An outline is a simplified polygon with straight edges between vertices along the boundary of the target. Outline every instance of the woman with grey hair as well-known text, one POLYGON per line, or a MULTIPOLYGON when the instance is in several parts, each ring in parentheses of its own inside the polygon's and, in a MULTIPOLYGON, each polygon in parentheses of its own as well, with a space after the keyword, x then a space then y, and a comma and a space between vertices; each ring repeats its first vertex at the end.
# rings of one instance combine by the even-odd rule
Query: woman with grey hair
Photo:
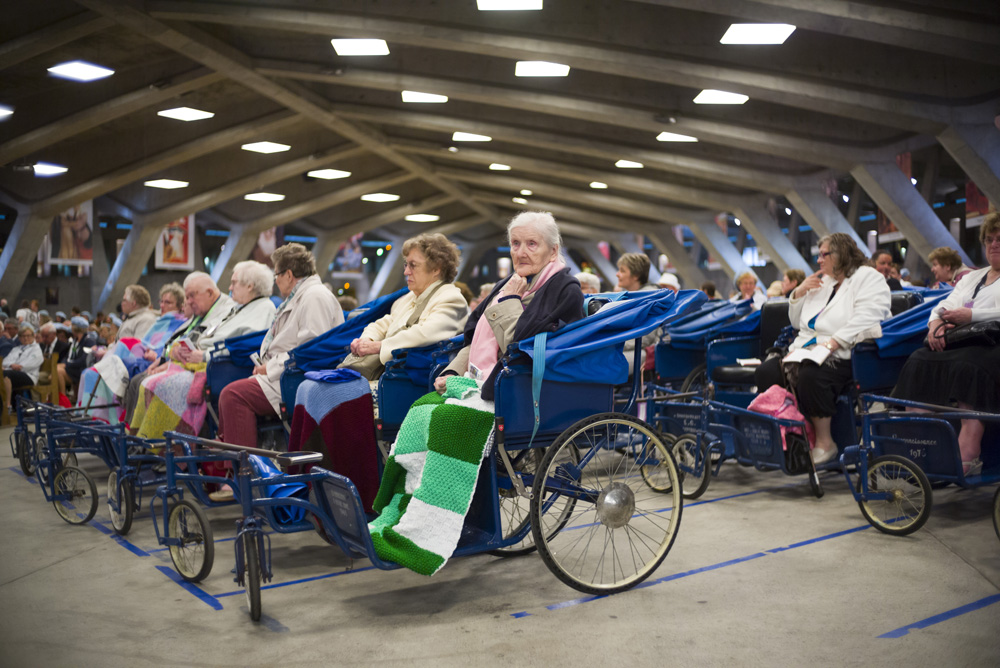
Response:
POLYGON ((3 360, 5 395, 9 408, 12 404, 13 392, 17 390, 35 385, 38 380, 40 368, 43 362, 43 355, 40 347, 35 341, 35 328, 27 323, 23 323, 18 331, 20 345, 14 348, 3 360))
POLYGON ((552 215, 544 212, 522 212, 513 218, 508 227, 508 237, 514 273, 495 284, 488 297, 482 301, 469 317, 465 327, 463 348, 435 384, 437 391, 444 392, 446 375, 467 375, 481 382, 481 397, 486 400, 493 400, 494 381, 501 366, 499 359, 509 344, 545 331, 553 331, 563 325, 583 318, 583 296, 579 281, 574 277, 562 258, 562 242, 558 227, 552 215))

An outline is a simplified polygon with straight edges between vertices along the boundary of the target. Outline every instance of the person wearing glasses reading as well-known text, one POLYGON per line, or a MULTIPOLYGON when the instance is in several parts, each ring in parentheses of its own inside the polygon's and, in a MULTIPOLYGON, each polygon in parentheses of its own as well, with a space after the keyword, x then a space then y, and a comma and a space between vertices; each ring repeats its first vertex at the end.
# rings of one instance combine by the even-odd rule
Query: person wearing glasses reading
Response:
POLYGON ((796 394, 801 412, 811 423, 815 431, 815 441, 812 453, 814 463, 821 464, 834 458, 839 453, 831 435, 831 421, 836 411, 836 399, 852 382, 851 349, 860 340, 882 336, 878 324, 890 315, 891 294, 883 276, 869 264, 849 234, 835 233, 822 238, 819 243, 819 271, 808 277, 791 294, 789 304, 790 323, 800 331, 789 348, 789 357, 771 357, 757 368, 756 381, 760 392, 776 384, 787 387, 796 394), (793 387, 789 387, 785 375, 791 362, 798 376, 793 387))

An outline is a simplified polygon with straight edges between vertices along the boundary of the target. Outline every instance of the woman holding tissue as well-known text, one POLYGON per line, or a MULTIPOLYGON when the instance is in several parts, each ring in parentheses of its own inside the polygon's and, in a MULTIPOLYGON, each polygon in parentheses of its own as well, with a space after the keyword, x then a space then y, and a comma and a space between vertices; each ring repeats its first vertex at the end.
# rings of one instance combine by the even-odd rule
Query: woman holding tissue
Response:
POLYGON ((790 295, 789 310, 790 322, 800 330, 786 358, 773 357, 761 364, 756 373, 757 387, 761 392, 776 384, 788 387, 785 374, 793 362, 797 367, 797 378, 793 389, 798 399, 800 412, 813 424, 816 436, 812 456, 815 465, 834 459, 838 452, 831 433, 831 421, 835 411, 835 400, 851 383, 851 349, 859 341, 880 336, 879 323, 890 315, 890 291, 882 275, 866 264, 867 260, 849 235, 837 232, 820 239, 818 259, 820 270, 803 281, 790 295))

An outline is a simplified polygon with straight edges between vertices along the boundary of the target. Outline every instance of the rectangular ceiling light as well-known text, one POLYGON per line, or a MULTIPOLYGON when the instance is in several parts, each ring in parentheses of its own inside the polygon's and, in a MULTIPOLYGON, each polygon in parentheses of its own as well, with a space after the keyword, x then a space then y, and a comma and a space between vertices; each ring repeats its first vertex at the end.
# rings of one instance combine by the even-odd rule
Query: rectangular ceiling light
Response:
POLYGON ((110 69, 82 61, 70 61, 48 68, 48 71, 55 76, 62 78, 70 79, 83 82, 93 81, 113 75, 115 71, 110 69))
POLYGON ((692 100, 697 104, 727 104, 734 105, 743 104, 749 99, 748 96, 714 89, 704 89, 692 100))
POLYGON ((489 165, 489 169, 495 171, 511 171, 511 166, 499 163, 492 163, 489 165))
POLYGON ((144 182, 144 186, 163 189, 175 189, 184 188, 189 186, 189 182, 170 179, 158 179, 144 182))
POLYGON ((644 167, 643 163, 627 160, 618 160, 615 164, 616 167, 624 169, 640 169, 644 167))
POLYGON ((521 195, 527 197, 533 195, 533 191, 532 191, 528 189, 522 189, 520 192, 521 195))
POLYGON ((401 93, 403 103, 446 103, 448 100, 448 96, 420 92, 404 90, 401 93))
POLYGON ((244 199, 252 201, 265 202, 275 202, 284 200, 286 196, 280 194, 261 192, 244 195, 244 199))
POLYGON ((527 200, 521 197, 512 197, 512 202, 523 205, 525 205, 528 203, 527 200))
POLYGON ((590 188, 595 189, 607 189, 608 187, 606 183, 598 182, 594 181, 589 184, 590 188))
POLYGON ((399 200, 400 196, 395 194, 383 193, 371 193, 359 197, 363 201, 384 203, 385 202, 391 202, 399 200))
POLYGON ((157 115, 173 119, 187 122, 206 119, 214 117, 214 113, 186 107, 178 107, 157 112, 157 115))
POLYGON ((379 39, 332 39, 331 43, 338 56, 378 56, 389 55, 389 49, 385 40, 379 39))
POLYGON ((507 11, 530 10, 543 10, 543 0, 477 0, 478 9, 481 11, 507 11))
POLYGON ((569 75, 570 67, 562 64, 543 61, 517 61, 515 68, 515 76, 520 77, 564 77, 569 75))
POLYGON ((33 168, 35 176, 51 176, 61 174, 67 172, 68 168, 64 166, 51 163, 41 162, 33 164, 33 168))
POLYGON ((697 138, 690 136, 663 131, 656 138, 657 141, 666 142, 698 142, 697 138))
POLYGON ((318 179, 331 180, 345 178, 351 176, 352 172, 333 169, 322 169, 318 170, 314 170, 307 172, 307 176, 318 179))
POLYGON ((0 119, 2 119, 11 116, 13 113, 13 109, 4 105, 0 105, 0 119))
POLYGON ((452 139, 454 141, 477 142, 488 142, 493 140, 490 136, 461 132, 454 132, 452 139))
POLYGON ((286 151, 290 149, 290 146, 278 143, 267 141, 258 142, 245 144, 241 146, 243 150, 267 154, 286 151))
POLYGON ((411 222, 435 222, 439 220, 441 216, 429 214, 412 214, 405 216, 405 220, 411 222))
POLYGON ((750 44, 754 45, 769 44, 783 44, 796 28, 793 24, 768 24, 734 23, 729 28, 719 42, 725 44, 750 44))

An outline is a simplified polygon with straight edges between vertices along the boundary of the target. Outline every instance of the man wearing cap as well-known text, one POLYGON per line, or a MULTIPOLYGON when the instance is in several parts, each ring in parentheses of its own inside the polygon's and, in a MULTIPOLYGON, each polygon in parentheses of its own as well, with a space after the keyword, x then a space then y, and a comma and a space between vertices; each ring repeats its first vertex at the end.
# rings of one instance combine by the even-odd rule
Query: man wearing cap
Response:
POLYGON ((118 339, 141 339, 156 322, 158 316, 149 307, 150 302, 149 291, 140 285, 131 285, 125 288, 125 293, 122 297, 122 312, 125 316, 125 321, 120 323, 118 327, 118 339))

